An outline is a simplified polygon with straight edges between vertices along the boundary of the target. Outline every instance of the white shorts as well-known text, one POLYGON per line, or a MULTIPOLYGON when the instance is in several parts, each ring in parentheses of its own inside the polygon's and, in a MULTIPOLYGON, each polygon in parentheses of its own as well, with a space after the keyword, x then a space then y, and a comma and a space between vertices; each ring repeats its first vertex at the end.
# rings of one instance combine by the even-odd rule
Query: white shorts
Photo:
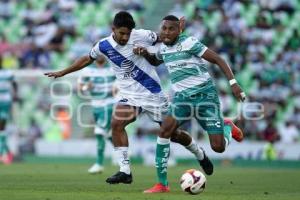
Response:
POLYGON ((141 96, 125 95, 119 94, 118 98, 119 100, 117 104, 128 105, 133 106, 139 108, 139 113, 144 113, 150 117, 154 122, 162 122, 162 120, 163 114, 167 112, 167 107, 168 109, 169 102, 166 96, 162 93, 158 94, 149 96, 141 96))

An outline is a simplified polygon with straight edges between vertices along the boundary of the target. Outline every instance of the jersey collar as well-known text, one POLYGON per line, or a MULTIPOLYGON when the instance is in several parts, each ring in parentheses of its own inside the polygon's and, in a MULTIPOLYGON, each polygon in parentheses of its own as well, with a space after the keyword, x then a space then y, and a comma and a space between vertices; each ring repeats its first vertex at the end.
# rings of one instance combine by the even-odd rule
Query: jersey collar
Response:
POLYGON ((109 42, 112 46, 114 49, 118 44, 113 38, 113 33, 111 33, 111 36, 110 34, 108 41, 109 39, 109 42))

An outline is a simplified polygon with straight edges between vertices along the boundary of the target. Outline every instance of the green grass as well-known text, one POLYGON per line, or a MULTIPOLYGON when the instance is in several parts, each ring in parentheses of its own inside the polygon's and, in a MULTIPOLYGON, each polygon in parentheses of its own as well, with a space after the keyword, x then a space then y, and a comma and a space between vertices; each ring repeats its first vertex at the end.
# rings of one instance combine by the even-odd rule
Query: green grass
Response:
POLYGON ((190 195, 181 191, 179 184, 180 175, 187 169, 198 167, 195 165, 186 165, 174 167, 169 169, 169 177, 171 189, 171 193, 165 194, 142 194, 143 190, 153 185, 156 181, 155 170, 153 167, 146 167, 139 165, 133 165, 134 184, 128 185, 109 185, 105 183, 105 179, 117 170, 117 167, 107 166, 105 172, 100 175, 89 175, 85 172, 89 166, 88 164, 44 163, 22 163, 9 166, 0 165, 0 200, 13 200, 17 199, 28 200, 94 200, 134 200, 138 199, 147 200, 153 199, 162 200, 181 200, 186 199, 217 200, 278 200, 298 200, 300 196, 300 169, 279 169, 234 167, 228 166, 221 167, 221 166, 216 167, 214 176, 208 177, 207 186, 203 194, 197 195, 190 195))

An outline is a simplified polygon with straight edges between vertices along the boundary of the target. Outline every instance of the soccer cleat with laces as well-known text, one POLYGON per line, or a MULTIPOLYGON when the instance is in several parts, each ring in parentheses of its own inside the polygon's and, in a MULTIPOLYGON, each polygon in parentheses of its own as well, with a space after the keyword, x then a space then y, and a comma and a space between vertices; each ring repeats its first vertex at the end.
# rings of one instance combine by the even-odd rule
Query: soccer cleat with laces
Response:
POLYGON ((166 186, 160 183, 155 184, 152 188, 151 188, 144 191, 144 193, 163 193, 170 192, 170 187, 168 186, 166 186))
POLYGON ((232 138, 234 138, 237 142, 241 142, 243 140, 244 136, 242 130, 234 124, 232 120, 228 119, 224 119, 224 123, 231 126, 232 128, 232 138))
POLYGON ((212 163, 208 157, 203 149, 201 148, 203 152, 204 156, 203 160, 198 160, 202 168, 205 173, 205 174, 210 175, 214 174, 213 173, 214 167, 212 163))
POLYGON ((130 173, 129 175, 123 172, 119 172, 121 171, 118 172, 112 176, 106 179, 106 182, 110 184, 120 184, 118 183, 131 184, 132 182, 132 174, 130 173))

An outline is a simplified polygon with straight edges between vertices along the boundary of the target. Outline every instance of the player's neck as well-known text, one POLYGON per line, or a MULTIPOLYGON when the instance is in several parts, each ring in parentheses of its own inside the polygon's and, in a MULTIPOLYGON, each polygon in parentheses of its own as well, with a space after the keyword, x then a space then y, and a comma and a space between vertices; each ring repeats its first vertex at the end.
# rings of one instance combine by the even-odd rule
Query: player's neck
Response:
POLYGON ((173 42, 168 45, 169 46, 173 46, 178 42, 179 38, 179 35, 173 42))
POLYGON ((113 33, 112 37, 114 41, 118 44, 117 40, 115 39, 115 35, 113 33))

